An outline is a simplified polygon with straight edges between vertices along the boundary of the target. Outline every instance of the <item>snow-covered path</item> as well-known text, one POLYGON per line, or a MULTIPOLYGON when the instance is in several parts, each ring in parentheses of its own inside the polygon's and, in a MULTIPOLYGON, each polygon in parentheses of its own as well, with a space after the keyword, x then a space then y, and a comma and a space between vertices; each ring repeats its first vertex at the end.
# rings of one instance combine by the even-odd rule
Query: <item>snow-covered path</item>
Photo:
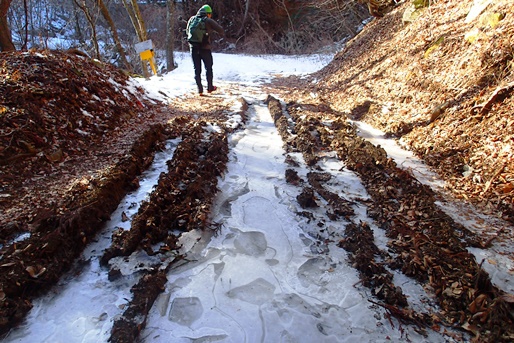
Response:
MULTIPOLYGON (((392 342, 447 342, 450 338, 429 330, 427 337, 420 336, 413 326, 402 324, 386 315, 385 310, 369 301, 374 299, 369 290, 360 284, 357 272, 350 264, 345 250, 337 246, 346 223, 326 220, 327 225, 322 228, 317 225, 320 221, 301 217, 296 197, 300 189, 285 182, 286 162, 281 139, 254 79, 282 72, 271 61, 258 59, 263 65, 255 64, 254 74, 244 74, 247 68, 237 71, 231 70, 226 79, 219 81, 220 91, 216 96, 225 100, 242 96, 251 103, 248 114, 250 118, 244 129, 229 136, 230 149, 228 169, 219 181, 219 192, 212 210, 214 222, 222 224, 219 232, 188 232, 182 239, 186 259, 172 266, 168 274, 168 283, 151 310, 140 338, 145 342, 392 342), (225 94, 222 89, 231 89, 233 94, 225 94)), ((158 175, 166 169, 165 161, 173 156, 173 147, 179 142, 169 142, 168 151, 158 155, 151 170, 145 175, 140 189, 124 199, 96 243, 88 247, 84 253, 85 266, 68 276, 48 295, 34 302, 34 307, 24 323, 5 338, 4 342, 107 342, 113 322, 123 311, 131 296, 130 287, 137 282, 138 271, 149 267, 154 261, 143 252, 134 253, 130 258, 115 258, 124 277, 109 282, 108 269, 99 267, 99 258, 110 243, 112 230, 119 227, 128 229, 131 221, 123 221, 122 213, 131 218, 157 182, 158 175)), ((369 199, 357 176, 346 168, 328 152, 317 166, 331 175, 330 190, 349 200, 369 199)), ((416 159, 381 139, 379 134, 362 125, 363 137, 385 147, 398 164, 416 170, 418 178, 429 177, 433 188, 441 183, 416 159)), ((414 280, 393 271, 395 285, 401 286, 414 310, 427 311, 429 295, 414 280)), ((179 97, 175 92, 183 91, 185 83, 194 88, 189 65, 184 63, 187 73, 172 75, 174 83, 163 78, 147 81, 162 93, 179 97)), ((365 201, 353 201, 354 221, 367 221, 373 230, 376 245, 385 251, 387 239, 383 230, 376 227, 366 215, 365 201)), ((503 271, 496 272, 494 282, 506 290, 514 289, 506 271, 513 266, 500 260, 503 271)), ((298 175, 305 180, 308 171, 300 154, 290 154, 299 164, 298 175)), ((475 255, 486 254, 486 250, 475 249, 475 255)), ((325 216, 325 210, 321 207, 316 215, 325 216)), ((493 256, 487 255, 494 273, 493 256)), ((285 61, 291 65, 299 65, 298 61, 285 61)), ((457 212, 454 217, 463 219, 457 212)))
MULTIPOLYGON (((136 214, 142 201, 147 198, 157 181, 161 172, 166 169, 166 161, 171 158, 179 140, 168 142, 165 150, 156 154, 155 160, 151 167, 142 175, 139 188, 125 197, 120 204, 95 241, 84 250, 82 259, 76 263, 75 269, 66 275, 54 289, 44 296, 34 301, 33 306, 24 324, 9 333, 3 342, 35 342, 62 343, 85 342, 105 342, 109 339, 113 318, 123 313, 122 308, 131 297, 130 288, 138 279, 131 276, 121 281, 113 282, 109 280, 108 270, 100 266, 99 260, 104 251, 111 243, 112 232, 117 228, 130 229, 130 221, 124 220, 123 216, 130 217, 136 214)), ((137 253, 128 262, 122 263, 122 271, 129 275, 137 272, 153 262, 146 254, 137 253)))
POLYGON ((220 185, 221 191, 214 206, 215 222, 223 223, 223 228, 218 236, 212 237, 204 249, 200 240, 201 249, 194 255, 189 254, 187 260, 194 261, 173 269, 168 276, 169 283, 166 290, 156 302, 141 338, 147 342, 339 342, 403 340, 407 336, 416 341, 445 341, 442 337, 434 336, 427 340, 409 328, 402 336, 400 330, 392 328, 379 309, 370 307, 365 290, 354 287, 359 281, 357 273, 347 262, 346 253, 333 242, 321 250, 312 249, 315 238, 311 236, 317 231, 295 214, 295 198, 298 191, 287 184, 284 177, 286 165, 281 141, 267 108, 260 102, 254 100, 250 110, 251 119, 244 132, 237 133, 231 139, 232 147, 228 169, 220 185))
MULTIPOLYGON (((323 238, 316 223, 297 215, 297 188, 286 183, 283 144, 267 108, 261 99, 251 99, 251 93, 244 97, 252 103, 249 110, 250 119, 243 131, 237 131, 229 137, 230 153, 228 167, 219 184, 220 191, 213 207, 214 222, 223 224, 218 234, 195 232, 185 234, 182 241, 186 259, 170 269, 166 290, 157 298, 140 338, 145 342, 306 342, 405 341, 409 340, 437 342, 445 339, 433 333, 425 339, 408 326, 400 330, 385 317, 383 309, 368 302, 369 290, 360 286, 357 271, 349 264, 345 251, 336 245, 344 228, 328 227, 323 238)), ((129 219, 136 213, 140 203, 147 198, 178 142, 168 142, 168 150, 157 155, 153 166, 145 175, 141 183, 141 188, 124 199, 96 243, 92 244, 83 254, 87 265, 76 276, 73 272, 49 295, 37 300, 25 324, 6 338, 5 342, 107 342, 114 319, 123 313, 124 304, 131 297, 129 289, 137 280, 137 272, 156 261, 142 252, 134 253, 129 259, 118 257, 114 261, 126 277, 110 282, 107 269, 99 267, 99 258, 110 241, 111 232, 118 227, 129 229, 130 221, 123 221, 123 212, 129 219)), ((353 173, 341 170, 341 164, 327 156, 321 167, 333 175, 335 191, 344 192, 347 197, 366 198, 366 192, 353 173)), ((365 209, 355 208, 363 220, 365 209)), ((294 155, 301 166, 303 162, 301 155, 294 155)), ((299 172, 305 179, 308 169, 299 172)))

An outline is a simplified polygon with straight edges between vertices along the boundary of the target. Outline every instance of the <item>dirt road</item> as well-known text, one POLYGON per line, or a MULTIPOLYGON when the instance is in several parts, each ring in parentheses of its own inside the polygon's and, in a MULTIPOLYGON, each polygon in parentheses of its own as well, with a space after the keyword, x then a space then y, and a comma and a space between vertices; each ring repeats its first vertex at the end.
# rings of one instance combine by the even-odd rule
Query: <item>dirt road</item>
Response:
MULTIPOLYGON (((69 219, 43 221, 50 229, 36 245, 37 234, 15 244, 11 253, 4 254, 4 268, 16 268, 20 256, 30 256, 38 262, 22 262, 23 295, 19 298, 33 299, 36 285, 42 281, 52 285, 49 274, 58 279, 59 271, 47 263, 74 244, 87 249, 77 263, 69 263, 72 268, 48 296, 36 301, 26 323, 8 335, 7 341, 30 341, 34 332, 52 342, 75 336, 77 340, 127 342, 140 338, 146 341, 204 341, 251 342, 279 338, 285 341, 353 341, 357 339, 421 341, 467 340, 473 335, 487 335, 497 341, 508 339, 511 299, 505 291, 495 287, 468 248, 483 249, 492 243, 483 241, 471 229, 453 219, 437 205, 440 196, 417 180, 408 170, 399 168, 384 150, 359 137, 356 128, 328 109, 293 103, 286 105, 275 99, 244 90, 236 90, 215 96, 221 107, 200 116, 178 116, 145 132, 131 151, 110 173, 86 181, 72 195, 86 205, 78 208, 69 219), (98 237, 98 216, 112 217, 98 237), (156 149, 165 151, 150 160, 156 149), (150 172, 141 173, 153 161, 150 172)), ((22 307, 9 320, 18 321, 24 316, 22 307)))

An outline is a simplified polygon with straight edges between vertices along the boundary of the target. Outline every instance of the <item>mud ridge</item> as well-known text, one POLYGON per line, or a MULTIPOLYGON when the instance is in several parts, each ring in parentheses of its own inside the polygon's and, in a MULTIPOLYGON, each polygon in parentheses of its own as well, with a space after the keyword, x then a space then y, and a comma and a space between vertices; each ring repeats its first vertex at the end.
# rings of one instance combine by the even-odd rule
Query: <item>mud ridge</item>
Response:
POLYGON ((387 159, 383 150, 354 135, 342 134, 334 139, 336 149, 349 168, 359 175, 373 200, 373 206, 368 210, 369 214, 386 233, 390 239, 389 244, 396 256, 390 267, 399 269, 406 275, 416 279, 435 295, 446 319, 449 324, 471 332, 476 336, 491 342, 508 341, 512 329, 504 323, 512 323, 511 304, 502 300, 502 292, 492 285, 490 278, 475 260, 474 256, 466 250, 466 246, 480 244, 475 237, 469 237, 470 232, 455 222, 436 206, 430 190, 405 171, 398 168, 392 159, 387 159))
POLYGON ((152 250, 152 245, 162 242, 161 252, 176 250, 178 237, 170 232, 185 232, 195 228, 206 228, 212 198, 216 193, 217 177, 223 172, 227 159, 228 147, 225 133, 212 133, 208 140, 204 139, 205 127, 206 123, 201 121, 192 121, 181 128, 183 139, 177 148, 173 159, 168 162, 168 171, 160 176, 157 187, 152 193, 149 200, 142 205, 132 223, 129 231, 116 231, 113 235, 113 243, 104 253, 101 259, 101 264, 106 265, 111 258, 118 256, 127 256, 140 247, 150 255, 157 254, 152 250))
POLYGON ((146 325, 146 317, 152 307, 154 302, 159 294, 164 290, 167 279, 165 270, 158 270, 160 271, 147 272, 131 290, 133 294, 133 299, 129 304, 122 316, 114 321, 109 342, 118 343, 130 343, 135 342, 146 325))
POLYGON ((133 146, 130 153, 109 170, 95 178, 83 179, 74 186, 60 208, 50 209, 33 223, 30 237, 22 241, 13 243, 2 248, 2 271, 0 283, 4 286, 0 291, 0 333, 4 334, 23 319, 32 306, 31 300, 57 283, 61 275, 71 268, 74 261, 102 227, 102 223, 107 220, 118 205, 124 195, 134 187, 138 176, 151 162, 153 153, 165 134, 163 126, 156 125, 142 135, 133 146))
MULTIPOLYGON (((197 120, 178 117, 170 124, 173 132, 181 132, 182 139, 171 160, 167 162, 168 172, 161 174, 156 187, 151 194, 149 200, 142 205, 134 218, 128 231, 119 230, 113 234, 111 246, 105 251, 101 259, 102 264, 107 265, 111 259, 117 256, 127 256, 138 249, 142 249, 149 255, 160 254, 162 263, 153 266, 152 270, 143 275, 138 283, 131 291, 133 295, 124 314, 115 320, 111 333, 110 342, 132 342, 138 338, 146 323, 146 316, 158 295, 164 290, 166 281, 166 271, 177 261, 183 258, 178 252, 180 248, 179 240, 182 233, 197 229, 201 230, 216 229, 216 224, 209 221, 212 202, 218 190, 217 186, 218 178, 225 171, 229 152, 227 134, 241 127, 225 127, 226 117, 217 117, 215 119, 203 117, 197 120), (157 244, 161 245, 157 251, 152 248, 157 244), (218 132, 212 129, 213 124, 218 127, 218 132)), ((248 104, 242 99, 240 115, 244 124, 248 104)), ((120 275, 111 266, 110 275, 120 275)))
MULTIPOLYGON (((401 288, 394 285, 392 273, 386 269, 382 263, 376 261, 376 257, 389 258, 388 254, 384 253, 375 245, 372 231, 366 223, 355 224, 351 218, 355 213, 350 202, 338 194, 328 191, 322 184, 331 180, 331 174, 319 172, 308 172, 307 177, 310 187, 305 186, 297 199, 301 207, 305 209, 318 207, 316 200, 318 195, 327 201, 327 207, 333 209, 325 213, 330 220, 336 221, 342 219, 349 223, 344 231, 344 238, 338 242, 338 246, 345 249, 349 254, 350 262, 359 272, 362 284, 371 289, 373 295, 382 300, 390 307, 398 309, 392 313, 398 314, 398 319, 418 325, 420 330, 427 325, 418 319, 428 317, 411 310, 400 309, 408 306, 407 299, 401 288)), ((316 131, 322 128, 311 124, 322 122, 317 118, 310 118, 307 124, 308 129, 299 129, 296 137, 291 137, 289 133, 294 132, 291 128, 281 130, 281 133, 286 135, 284 141, 290 142, 289 151, 300 151, 303 156, 311 161, 318 160, 318 156, 313 156, 312 152, 326 150, 327 146, 319 146, 327 137, 323 135, 314 137, 316 131), (299 146, 294 146, 294 142, 305 141, 316 140, 319 144, 312 149, 302 150, 299 146)), ((283 125, 281 118, 285 118, 284 112, 278 100, 272 97, 268 99, 268 106, 277 125, 283 125)), ((286 179, 290 183, 300 185, 306 183, 295 175, 294 170, 288 169, 286 173, 286 179)), ((304 210, 300 215, 313 219, 315 215, 304 210)), ((295 126, 302 127, 303 123, 292 119, 295 126)), ((338 128, 342 128, 341 124, 337 124, 338 128)))
POLYGON ((375 262, 375 256, 380 256, 381 252, 373 242, 373 233, 368 224, 361 222, 359 226, 353 223, 348 224, 345 229, 345 238, 340 241, 338 245, 350 253, 350 261, 361 274, 361 278, 364 285, 372 290, 372 294, 387 304, 403 307, 408 306, 407 299, 402 292, 401 288, 397 288, 392 281, 394 276, 381 264, 375 262))

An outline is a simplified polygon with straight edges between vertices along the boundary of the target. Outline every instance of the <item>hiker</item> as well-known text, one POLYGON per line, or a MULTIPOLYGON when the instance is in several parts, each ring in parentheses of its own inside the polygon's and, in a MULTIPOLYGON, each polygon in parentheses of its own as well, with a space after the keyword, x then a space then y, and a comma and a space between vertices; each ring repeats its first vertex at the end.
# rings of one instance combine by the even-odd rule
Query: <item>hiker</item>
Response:
POLYGON ((186 29, 187 36, 194 66, 195 79, 198 89, 199 95, 203 96, 203 87, 201 77, 202 68, 201 64, 203 60, 206 71, 207 87, 208 94, 214 91, 218 88, 213 85, 213 58, 211 50, 211 34, 214 30, 222 36, 224 35, 224 30, 217 22, 212 19, 212 8, 208 5, 204 5, 199 10, 196 15, 189 19, 186 29))

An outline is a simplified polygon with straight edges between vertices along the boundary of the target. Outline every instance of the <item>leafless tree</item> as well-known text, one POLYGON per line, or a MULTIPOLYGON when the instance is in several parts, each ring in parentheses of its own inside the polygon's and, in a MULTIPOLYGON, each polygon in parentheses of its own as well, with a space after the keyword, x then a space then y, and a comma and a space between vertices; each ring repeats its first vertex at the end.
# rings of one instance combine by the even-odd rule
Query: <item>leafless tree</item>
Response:
POLYGON ((126 57, 122 54, 133 54, 132 44, 152 38, 157 51, 166 51, 166 69, 174 69, 173 49, 187 49, 184 38, 185 21, 207 2, 213 7, 214 17, 226 30, 225 39, 214 42, 214 48, 257 53, 308 53, 351 37, 356 34, 356 29, 369 14, 365 1, 390 1, 386 0, 222 0, 213 1, 183 0, 148 0, 141 2, 134 0, 0 0, 0 37, 2 50, 30 47, 70 48, 78 46, 98 58, 103 54, 105 60, 112 49, 121 64, 127 69, 128 59, 134 68, 139 56, 126 57), (66 33, 68 39, 54 40, 50 38, 61 38, 66 33))
POLYGON ((136 0, 130 0, 130 2, 127 0, 121 0, 128 14, 140 42, 147 40, 147 34, 144 22, 141 15, 138 4, 136 0))
POLYGON ((16 50, 16 49, 12 41, 11 33, 8 22, 7 17, 7 13, 9 9, 12 0, 0 0, 0 51, 12 51, 16 50))
POLYGON ((97 0, 99 8, 111 31, 116 48, 117 51, 120 55, 121 60, 123 64, 127 70, 133 70, 127 60, 124 48, 123 47, 119 38, 115 24, 103 0, 97 0))
POLYGON ((174 55, 175 29, 174 31, 175 25, 175 0, 167 0, 167 10, 166 15, 167 13, 166 20, 167 24, 166 27, 166 67, 167 71, 171 71, 171 70, 175 69, 174 55))
POLYGON ((101 60, 101 56, 97 37, 96 18, 95 18, 93 13, 92 13, 91 9, 94 9, 94 4, 89 4, 91 5, 86 4, 86 0, 74 0, 76 4, 83 12, 89 24, 92 31, 92 36, 91 38, 94 46, 95 54, 97 59, 101 60))
POLYGON ((25 23, 25 38, 24 43, 21 48, 22 50, 26 50, 27 49, 28 35, 28 19, 29 17, 27 0, 23 0, 24 13, 25 23))

